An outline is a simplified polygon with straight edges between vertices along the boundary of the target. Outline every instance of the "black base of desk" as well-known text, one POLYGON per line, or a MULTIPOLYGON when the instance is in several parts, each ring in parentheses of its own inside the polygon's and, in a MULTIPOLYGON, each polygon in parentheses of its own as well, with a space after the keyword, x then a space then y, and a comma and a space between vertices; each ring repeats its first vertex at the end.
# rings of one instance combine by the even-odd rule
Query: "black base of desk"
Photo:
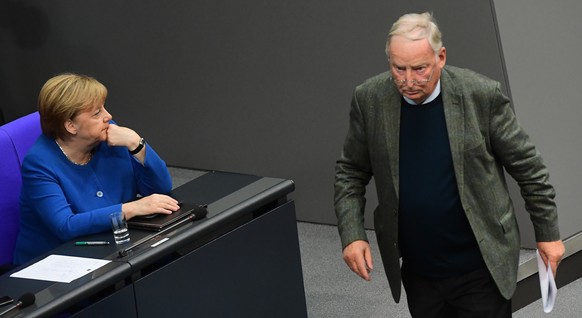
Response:
POLYGON ((294 207, 294 202, 289 202, 272 211, 195 250, 176 261, 134 282, 139 317, 283 317, 298 318, 307 316, 294 207))
MULTIPOLYGON (((108 318, 116 317, 131 318, 137 318, 133 286, 128 285, 103 299, 76 313, 70 316, 72 318, 101 318, 99 317, 108 318)), ((65 317, 66 313, 59 316, 65 317)))

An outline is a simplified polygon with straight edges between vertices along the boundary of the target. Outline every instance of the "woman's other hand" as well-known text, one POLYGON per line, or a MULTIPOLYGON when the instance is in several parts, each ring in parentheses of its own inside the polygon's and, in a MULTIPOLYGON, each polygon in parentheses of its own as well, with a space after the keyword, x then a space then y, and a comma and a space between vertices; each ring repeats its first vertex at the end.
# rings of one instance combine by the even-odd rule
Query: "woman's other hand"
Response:
POLYGON ((175 211, 179 210, 179 205, 177 200, 167 195, 159 194, 154 194, 141 198, 141 199, 123 204, 122 207, 123 214, 126 220, 128 220, 136 216, 155 214, 170 214, 175 211))

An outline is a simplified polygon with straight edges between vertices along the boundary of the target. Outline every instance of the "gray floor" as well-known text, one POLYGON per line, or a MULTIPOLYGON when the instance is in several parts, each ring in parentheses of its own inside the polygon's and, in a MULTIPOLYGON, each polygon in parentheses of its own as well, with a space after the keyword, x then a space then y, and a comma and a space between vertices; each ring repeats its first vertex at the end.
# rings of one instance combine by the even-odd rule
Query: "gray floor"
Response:
MULTIPOLYGON (((338 317, 345 318, 353 317, 362 318, 402 318, 409 317, 404 290, 400 303, 396 304, 392 299, 380 260, 374 233, 370 230, 368 234, 373 251, 374 265, 372 281, 368 282, 361 279, 349 270, 342 259, 339 237, 335 226, 297 222, 303 270, 308 316, 312 318, 338 317)), ((568 317, 577 318, 582 317, 582 278, 558 290, 559 291, 554 310, 548 314, 543 313, 541 300, 537 301, 514 313, 513 317, 521 318, 554 317, 568 317)), ((170 168, 175 188, 201 175, 203 172, 193 170, 170 168)), ((533 252, 523 251, 521 257, 527 259, 534 256, 533 252)))
MULTIPOLYGON (((407 309, 405 293, 399 304, 395 304, 388 289, 388 284, 381 265, 375 237, 371 230, 368 234, 373 251, 374 265, 373 277, 371 282, 364 281, 350 271, 344 263, 342 258, 339 237, 335 226, 298 222, 298 227, 308 314, 310 318, 329 317, 353 317, 382 318, 391 317, 398 318, 411 317, 407 309)), ((560 289, 553 312, 547 314, 543 312, 541 300, 537 301, 514 313, 513 317, 521 318, 554 317, 568 317, 577 318, 582 317, 582 278, 560 289)))

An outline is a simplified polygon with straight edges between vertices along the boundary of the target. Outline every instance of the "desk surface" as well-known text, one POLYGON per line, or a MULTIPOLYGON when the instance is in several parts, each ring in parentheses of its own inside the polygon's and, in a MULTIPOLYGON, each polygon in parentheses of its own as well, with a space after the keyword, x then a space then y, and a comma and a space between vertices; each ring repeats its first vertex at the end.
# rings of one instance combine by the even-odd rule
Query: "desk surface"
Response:
MULTIPOLYGON (((146 237, 150 237, 148 242, 135 247, 127 256, 120 257, 118 251, 129 246, 117 246, 113 244, 106 246, 74 246, 73 241, 64 244, 46 255, 39 257, 37 261, 51 254, 65 255, 96 258, 112 260, 108 265, 68 284, 13 278, 9 277, 10 272, 0 277, 0 295, 8 295, 17 300, 25 291, 35 293, 37 300, 33 306, 21 310, 20 315, 31 313, 54 314, 87 297, 130 276, 134 273, 161 260, 218 230, 226 224, 255 213, 258 208, 281 199, 294 190, 294 183, 289 180, 223 172, 204 172, 193 180, 173 190, 172 195, 180 200, 208 205, 208 218, 186 224, 162 235, 142 230, 130 230, 131 245, 146 237), (152 243, 168 238, 163 244, 152 247, 152 243)), ((113 242, 112 233, 107 232, 76 239, 76 240, 105 240, 113 242)), ((32 263, 19 268, 23 268, 32 263)))

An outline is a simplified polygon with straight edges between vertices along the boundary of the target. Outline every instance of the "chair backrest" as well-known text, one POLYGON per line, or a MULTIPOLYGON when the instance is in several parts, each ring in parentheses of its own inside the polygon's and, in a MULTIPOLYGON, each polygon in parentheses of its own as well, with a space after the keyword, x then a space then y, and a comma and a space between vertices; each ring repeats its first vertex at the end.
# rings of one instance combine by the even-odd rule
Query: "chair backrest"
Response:
POLYGON ((34 143, 41 133, 40 121, 38 111, 0 126, 0 265, 11 264, 17 235, 19 227, 19 199, 22 182, 21 175, 21 165, 25 155, 28 150, 34 143))

